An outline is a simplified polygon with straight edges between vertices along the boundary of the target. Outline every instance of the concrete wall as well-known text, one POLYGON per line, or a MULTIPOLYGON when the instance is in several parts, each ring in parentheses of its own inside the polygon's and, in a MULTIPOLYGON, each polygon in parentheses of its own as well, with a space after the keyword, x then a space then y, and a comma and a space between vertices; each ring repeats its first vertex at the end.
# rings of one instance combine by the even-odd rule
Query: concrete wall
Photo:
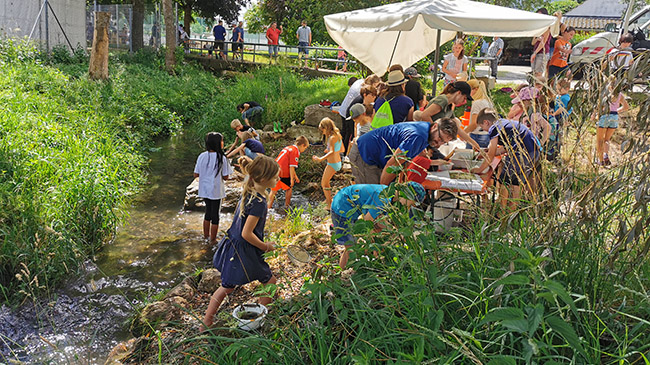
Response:
MULTIPOLYGON (((0 31, 3 37, 9 37, 24 38, 28 37, 32 28, 36 22, 36 26, 31 39, 41 42, 44 48, 46 44, 46 31, 45 10, 37 23, 36 19, 45 0, 0 0, 0 31)), ((79 45, 86 46, 86 0, 48 0, 51 6, 73 47, 79 45)), ((56 21, 53 12, 49 11, 48 18, 50 47, 59 44, 67 45, 64 35, 56 21)))

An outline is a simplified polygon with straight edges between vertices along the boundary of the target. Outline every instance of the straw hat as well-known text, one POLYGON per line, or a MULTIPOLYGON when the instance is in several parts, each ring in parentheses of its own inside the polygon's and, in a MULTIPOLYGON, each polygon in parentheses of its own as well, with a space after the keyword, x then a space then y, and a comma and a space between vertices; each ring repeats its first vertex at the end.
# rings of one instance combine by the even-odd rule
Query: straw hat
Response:
POLYGON ((387 86, 396 86, 404 84, 408 82, 408 79, 405 78, 403 73, 402 72, 398 70, 394 70, 389 73, 388 76, 387 82, 387 86))

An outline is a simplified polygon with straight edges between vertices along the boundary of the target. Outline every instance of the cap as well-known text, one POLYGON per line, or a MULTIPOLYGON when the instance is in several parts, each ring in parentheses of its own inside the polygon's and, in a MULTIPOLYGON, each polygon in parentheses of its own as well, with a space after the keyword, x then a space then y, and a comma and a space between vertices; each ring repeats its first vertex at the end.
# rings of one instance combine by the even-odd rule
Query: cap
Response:
POLYGON ((388 86, 396 86, 401 85, 409 81, 405 78, 403 73, 402 72, 398 70, 393 70, 395 71, 392 71, 388 74, 387 83, 388 86))
POLYGON ((361 115, 365 113, 366 109, 364 105, 360 103, 355 103, 357 104, 352 105, 349 110, 349 115, 346 119, 346 120, 350 120, 356 118, 361 115))
POLYGON ((416 68, 411 66, 411 67, 406 68, 404 72, 405 75, 410 76, 414 78, 418 78, 422 76, 420 75, 419 75, 416 69, 416 68))
POLYGON ((457 81, 453 83, 452 84, 453 88, 460 91, 463 95, 465 95, 468 101, 472 101, 473 99, 471 96, 471 88, 469 84, 467 82, 463 81, 457 81))
POLYGON ((418 202, 422 202, 424 200, 425 196, 425 190, 423 186, 419 183, 412 181, 408 181, 408 186, 412 188, 418 201, 418 202))
POLYGON ((537 97, 538 91, 535 87, 532 87, 528 86, 530 87, 525 87, 520 90, 517 95, 511 102, 512 104, 516 104, 520 102, 520 101, 529 100, 535 99, 537 97))

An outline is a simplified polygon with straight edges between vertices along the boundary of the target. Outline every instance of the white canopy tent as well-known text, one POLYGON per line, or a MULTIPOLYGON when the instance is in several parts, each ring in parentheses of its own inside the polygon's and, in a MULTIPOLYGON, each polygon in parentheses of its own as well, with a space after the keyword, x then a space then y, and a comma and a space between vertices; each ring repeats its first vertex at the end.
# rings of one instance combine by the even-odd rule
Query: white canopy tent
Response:
POLYGON ((375 73, 383 74, 391 64, 401 64, 404 68, 412 65, 455 37, 456 31, 472 35, 483 35, 507 37, 534 36, 540 35, 556 21, 556 17, 467 0, 412 0, 409 1, 347 12, 328 15, 324 17, 325 24, 332 39, 375 73))

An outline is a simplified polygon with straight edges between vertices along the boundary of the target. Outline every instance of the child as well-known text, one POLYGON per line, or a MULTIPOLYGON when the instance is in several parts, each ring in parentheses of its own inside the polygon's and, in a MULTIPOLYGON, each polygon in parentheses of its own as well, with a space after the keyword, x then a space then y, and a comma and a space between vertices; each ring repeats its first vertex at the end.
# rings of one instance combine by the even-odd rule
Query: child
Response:
POLYGON ((293 184, 301 182, 296 174, 296 170, 300 154, 304 152, 309 146, 309 142, 307 138, 303 136, 299 136, 296 140, 295 144, 284 148, 280 153, 276 159, 280 167, 280 180, 270 193, 268 200, 268 208, 271 209, 275 196, 280 189, 285 190, 285 208, 288 208, 290 204, 293 184))
MULTIPOLYGON (((607 107, 604 114, 603 112, 597 122, 596 159, 596 164, 602 166, 612 165, 608 155, 609 149, 609 142, 619 124, 619 113, 625 112, 629 109, 629 105, 626 100, 624 94, 620 93, 615 93, 615 75, 610 75, 607 89, 610 95, 608 99, 607 107)), ((592 115, 592 120, 596 119, 598 109, 596 109, 592 115)))
POLYGON ((575 34, 575 29, 569 26, 564 31, 556 41, 555 41, 553 54, 548 64, 548 77, 551 82, 558 76, 570 77, 571 71, 568 67, 568 58, 571 53, 572 46, 570 42, 575 34))
MULTIPOLYGON (((243 131, 247 131, 252 133, 254 138, 259 141, 259 136, 255 129, 252 127, 248 125, 243 125, 239 119, 233 119, 231 123, 231 128, 237 132, 243 131)), ((239 140, 239 136, 237 134, 235 141, 229 147, 226 153, 227 154, 229 154, 237 144, 239 140)))
POLYGON ((355 125, 354 129, 353 142, 357 140, 355 139, 371 130, 371 124, 374 114, 374 107, 370 104, 355 104, 349 109, 350 116, 346 119, 353 120, 355 125))
MULTIPOLYGON (((213 294, 203 320, 203 329, 210 328, 213 323, 213 318, 226 295, 232 292, 237 285, 243 285, 257 280, 264 284, 276 284, 276 279, 263 257, 264 253, 274 250, 274 242, 264 242, 264 229, 267 213, 266 190, 275 186, 279 180, 279 166, 272 158, 261 155, 252 162, 245 158, 240 158, 240 163, 247 175, 243 188, 242 197, 233 216, 233 221, 226 235, 221 241, 213 259, 213 265, 221 274, 221 285, 213 294)), ((259 299, 259 304, 268 305, 273 299, 269 297, 263 297, 259 299)))
POLYGON ((323 189, 326 200, 327 210, 332 205, 332 196, 330 182, 333 175, 341 169, 342 165, 340 154, 344 152, 344 148, 342 144, 342 138, 339 130, 331 119, 326 117, 322 119, 319 125, 319 130, 325 135, 327 142, 326 154, 322 157, 312 156, 313 161, 318 162, 327 161, 327 165, 322 176, 321 185, 323 189))
POLYGON ((265 150, 261 142, 255 139, 254 138, 252 133, 248 131, 241 131, 237 132, 237 136, 241 139, 243 143, 238 147, 228 153, 227 157, 230 158, 238 153, 239 153, 243 156, 247 156, 253 160, 260 154, 264 154, 265 150))
POLYGON ((337 60, 335 68, 335 71, 338 71, 339 65, 343 64, 342 72, 347 72, 347 51, 346 51, 340 46, 338 46, 337 60))
MULTIPOLYGON (((356 184, 341 189, 334 198, 331 211, 331 216, 333 228, 332 232, 338 244, 345 245, 345 250, 341 256, 339 262, 340 267, 344 268, 347 264, 349 257, 349 250, 355 239, 350 232, 350 226, 361 217, 365 220, 373 222, 384 209, 383 208, 390 204, 390 199, 381 194, 389 186, 378 184, 356 184)), ((419 203, 425 198, 425 190, 419 183, 409 182, 408 185, 412 189, 419 203)), ((398 201, 408 207, 416 202, 401 197, 398 201)))
POLYGON ((515 99, 522 107, 523 112, 520 118, 520 122, 524 123, 534 134, 540 147, 545 146, 549 139, 551 131, 551 127, 547 120, 544 118, 543 113, 546 109, 542 110, 545 99, 535 94, 536 89, 533 87, 528 87, 528 92, 524 89, 520 92, 519 97, 515 99))
POLYGON ((206 151, 200 154, 197 159, 194 171, 194 177, 199 179, 199 187, 198 196, 203 198, 206 207, 203 224, 203 228, 204 238, 212 244, 216 243, 216 236, 218 232, 219 224, 219 215, 221 199, 225 198, 225 192, 223 180, 227 180, 229 176, 233 171, 223 151, 223 136, 219 133, 211 132, 206 135, 205 141, 206 151))
POLYGON ((566 79, 560 79, 557 83, 558 94, 555 99, 553 116, 555 116, 559 123, 563 126, 563 122, 568 118, 568 116, 572 113, 573 109, 568 107, 569 102, 571 98, 569 94, 570 88, 570 80, 566 79))
POLYGON ((421 184, 425 181, 428 171, 432 165, 437 169, 438 166, 446 165, 450 165, 451 163, 447 161, 437 148, 428 145, 420 154, 412 159, 407 168, 407 180, 421 184))

